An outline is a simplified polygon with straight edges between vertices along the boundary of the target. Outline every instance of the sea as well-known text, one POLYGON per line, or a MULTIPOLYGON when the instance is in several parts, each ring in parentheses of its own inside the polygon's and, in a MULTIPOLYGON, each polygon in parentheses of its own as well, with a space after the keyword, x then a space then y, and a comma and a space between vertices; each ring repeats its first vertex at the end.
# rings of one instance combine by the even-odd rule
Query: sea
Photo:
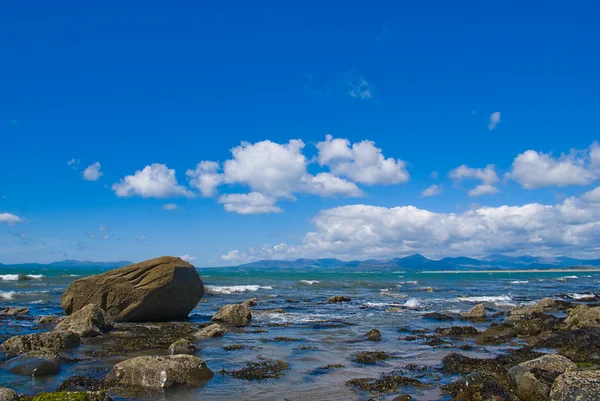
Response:
MULTIPOLYGON (((206 323, 221 306, 257 297, 260 301, 254 309, 251 330, 229 332, 223 337, 203 340, 197 354, 216 374, 203 388, 179 388, 156 393, 143 399, 181 400, 366 400, 373 396, 346 385, 348 379, 378 376, 412 364, 435 371, 444 356, 452 352, 481 357, 493 357, 518 344, 474 348, 470 351, 460 350, 458 346, 473 343, 468 339, 447 345, 429 346, 421 340, 405 342, 402 332, 470 324, 484 330, 488 325, 463 322, 439 322, 422 317, 429 312, 457 313, 466 311, 482 302, 490 314, 506 311, 516 306, 532 303, 546 296, 580 303, 594 298, 600 286, 600 272, 518 272, 471 273, 457 272, 433 273, 400 270, 391 272, 348 272, 320 270, 270 271, 259 270, 237 271, 232 269, 202 268, 199 272, 205 284, 205 296, 189 316, 190 323, 206 323), (244 366, 245 361, 258 361, 266 359, 283 360, 291 365, 283 377, 261 381, 247 381, 218 373, 222 370, 231 371, 244 366), (370 366, 354 362, 352 356, 355 352, 376 350, 390 353, 395 357, 370 366), (381 342, 358 341, 372 328, 381 330, 381 342), (349 303, 326 304, 326 299, 334 295, 342 295, 352 298, 349 303), (248 348, 227 352, 223 346, 245 344, 248 348), (271 341, 277 337, 289 337, 296 341, 271 341), (321 369, 332 364, 345 365, 339 369, 321 369), (256 332, 255 328, 264 328, 267 332, 256 332)), ((40 267, 36 265, 21 265, 17 268, 0 267, 0 307, 19 306, 30 308, 30 316, 61 315, 60 296, 71 282, 83 276, 100 273, 106 269, 79 268, 70 266, 40 267)), ((53 390, 70 376, 87 374, 98 377, 106 373, 114 364, 132 356, 126 355, 102 359, 73 355, 80 362, 64 363, 59 375, 37 379, 12 374, 0 365, 0 387, 8 387, 28 395, 53 390)), ((422 379, 430 385, 425 389, 407 388, 403 390, 417 400, 448 400, 439 389, 457 378, 438 374, 422 379)), ((13 335, 42 331, 33 319, 3 319, 0 329, 0 342, 13 335)), ((396 393, 375 398, 385 401, 394 399, 396 393)), ((166 353, 166 350, 155 350, 153 354, 166 353)))

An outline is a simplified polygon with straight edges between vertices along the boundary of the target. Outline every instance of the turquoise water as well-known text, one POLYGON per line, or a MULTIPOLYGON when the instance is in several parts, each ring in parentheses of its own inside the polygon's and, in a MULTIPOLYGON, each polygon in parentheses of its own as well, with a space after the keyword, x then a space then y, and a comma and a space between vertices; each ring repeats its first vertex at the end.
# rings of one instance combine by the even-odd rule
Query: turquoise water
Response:
MULTIPOLYGON (((249 382, 218 374, 202 389, 182 389, 161 393, 156 397, 177 400, 214 399, 274 400, 363 400, 369 397, 344 385, 345 380, 357 377, 374 377, 410 363, 436 368, 443 356, 451 352, 470 353, 446 346, 434 348, 417 341, 401 341, 398 327, 407 326, 413 329, 443 327, 454 324, 423 319, 422 314, 429 312, 462 312, 481 302, 493 313, 549 296, 573 301, 597 291, 600 280, 600 274, 592 272, 461 274, 429 274, 414 272, 373 272, 351 273, 319 271, 271 272, 260 271, 240 272, 218 269, 199 269, 206 286, 206 295, 190 316, 190 322, 206 322, 224 304, 240 302, 257 296, 261 301, 254 311, 252 328, 266 328, 267 333, 230 332, 224 337, 202 341, 197 356, 205 360, 212 371, 229 370, 241 367, 244 360, 255 360, 259 358, 280 359, 290 363, 291 368, 283 378, 257 382, 249 382), (371 366, 360 365, 351 361, 351 353, 365 350, 380 350, 395 354, 396 358, 371 366), (352 342, 372 328, 379 328, 383 338, 380 343, 352 342), (353 298, 350 303, 326 304, 324 300, 333 295, 344 295, 353 298), (225 352, 222 346, 241 343, 258 348, 225 352), (317 369, 325 365, 343 363, 347 368, 327 372, 317 369), (301 342, 266 342, 279 336, 300 338, 301 342), (309 350, 299 350, 299 344, 319 347, 309 350), (285 313, 260 313, 272 309, 283 309, 285 313), (393 313, 386 311, 390 307, 399 308, 400 312, 393 313)), ((5 306, 25 306, 31 308, 31 315, 61 314, 60 296, 68 284, 80 276, 101 272, 97 270, 57 267, 52 269, 22 266, 17 269, 0 269, 0 305, 5 306)), ((126 355, 110 359, 93 359, 76 349, 75 356, 84 359, 79 363, 63 365, 63 371, 57 376, 39 380, 14 375, 0 369, 0 384, 28 394, 56 388, 64 379, 76 373, 101 376, 117 362, 132 356, 126 355)), ((1 341, 11 336, 42 330, 31 320, 5 319, 0 330, 1 341)), ((439 376, 427 391, 407 389, 417 400, 443 399, 439 392, 439 386, 455 378, 439 376)), ((505 347, 481 347, 476 353, 491 356, 504 351, 505 347)), ((152 350, 153 355, 167 350, 152 350)), ((470 341, 458 341, 453 347, 470 341)))

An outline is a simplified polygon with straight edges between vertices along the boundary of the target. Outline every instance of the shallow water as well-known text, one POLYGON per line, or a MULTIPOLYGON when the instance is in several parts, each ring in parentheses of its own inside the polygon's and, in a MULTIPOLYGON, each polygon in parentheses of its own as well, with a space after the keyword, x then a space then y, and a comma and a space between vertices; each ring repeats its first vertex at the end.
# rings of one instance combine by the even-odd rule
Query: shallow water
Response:
MULTIPOLYGON (((547 296, 571 300, 577 300, 596 291, 600 282, 600 273, 555 273, 431 274, 410 272, 378 273, 303 272, 281 273, 259 271, 237 272, 201 268, 200 273, 206 285, 206 293, 202 301, 191 314, 190 320, 197 323, 206 322, 224 304, 241 302, 254 296, 262 300, 254 310, 251 330, 259 327, 267 329, 266 334, 231 330, 224 337, 205 340, 198 344, 203 348, 197 353, 217 375, 201 389, 176 389, 153 395, 156 399, 183 400, 212 399, 275 400, 368 400, 368 394, 355 391, 344 384, 346 380, 358 377, 375 377, 411 363, 433 367, 438 366, 442 357, 451 352, 471 353, 448 347, 433 348, 420 341, 402 341, 398 327, 407 326, 413 329, 445 327, 466 322, 436 322, 420 317, 426 312, 458 312, 467 310, 478 303, 484 302, 490 311, 504 311, 514 306, 535 301, 547 296), (280 359, 292 365, 283 378, 257 382, 250 382, 218 374, 221 369, 232 370, 243 366, 243 360, 280 359), (397 357, 374 365, 361 365, 350 360, 353 352, 383 350, 397 357), (382 342, 352 342, 372 328, 378 328, 382 334, 382 342), (324 300, 333 295, 344 295, 353 298, 350 303, 326 304, 324 300), (239 343, 257 347, 235 351, 226 351, 221 347, 239 343), (299 338, 298 342, 268 342, 279 336, 299 338), (318 369, 328 364, 345 364, 345 368, 325 371, 318 369), (283 309, 285 313, 260 313, 272 309, 283 309), (301 350, 298 345, 317 346, 317 349, 301 350), (400 312, 392 313, 385 310, 391 307, 402 308, 400 312)), ((58 267, 44 270, 23 266, 17 271, 6 269, 0 270, 0 306, 29 306, 31 316, 60 314, 60 294, 76 277, 100 272, 87 269, 76 270, 58 267)), ((131 354, 99 359, 82 356, 89 345, 82 345, 71 352, 73 357, 83 358, 81 362, 63 365, 60 375, 44 379, 17 376, 0 368, 0 386, 7 386, 26 394, 53 390, 64 380, 73 374, 87 374, 101 378, 115 363, 135 355, 131 354)), ((0 341, 12 336, 42 330, 30 319, 7 319, 0 328, 0 341)), ((428 379, 433 388, 425 390, 405 389, 417 400, 443 400, 438 388, 454 378, 439 376, 434 380, 428 379)), ((492 357, 507 347, 477 347, 477 355, 492 357)), ((167 350, 151 350, 145 354, 164 354, 167 350)), ((455 345, 471 342, 460 340, 455 345)), ((486 325, 474 325, 481 330, 486 325)))

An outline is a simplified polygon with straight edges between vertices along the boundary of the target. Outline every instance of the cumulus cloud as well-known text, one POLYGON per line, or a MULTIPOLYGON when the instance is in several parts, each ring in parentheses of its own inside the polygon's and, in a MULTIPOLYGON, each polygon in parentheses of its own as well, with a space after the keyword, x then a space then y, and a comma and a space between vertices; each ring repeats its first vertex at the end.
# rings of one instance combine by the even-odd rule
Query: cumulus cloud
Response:
POLYGON ((472 168, 466 165, 462 165, 450 171, 449 176, 455 183, 464 180, 473 179, 483 182, 467 193, 471 196, 479 196, 489 194, 494 194, 500 191, 494 186, 499 180, 498 176, 495 170, 495 166, 490 164, 483 168, 472 168))
POLYGON ((155 163, 147 166, 142 170, 136 171, 134 175, 127 176, 118 183, 113 184, 112 188, 116 195, 120 197, 140 196, 143 198, 164 198, 184 196, 190 197, 194 194, 183 186, 178 185, 174 169, 170 169, 164 164, 155 163))
POLYGON ((0 213, 0 224, 7 224, 11 226, 12 226, 23 221, 20 217, 13 214, 7 213, 0 213))
POLYGON ((600 186, 592 190, 583 194, 581 199, 587 200, 585 201, 596 203, 600 203, 600 186))
POLYGON ((163 207, 164 210, 175 210, 177 209, 177 205, 172 203, 167 203, 169 204, 165 204, 163 207))
POLYGON ((512 169, 506 176, 516 181, 524 188, 531 189, 553 186, 564 187, 574 185, 588 185, 600 175, 600 146, 595 142, 586 150, 573 150, 568 154, 562 154, 556 158, 550 153, 537 152, 533 150, 528 150, 516 157, 512 164, 512 169))
POLYGON ((439 213, 410 206, 402 206, 389 208, 359 204, 339 207, 322 211, 314 218, 315 230, 307 233, 298 245, 279 244, 275 246, 264 246, 251 252, 236 252, 238 259, 292 259, 300 257, 338 257, 344 259, 386 258, 415 253, 423 253, 431 257, 464 255, 476 257, 492 253, 514 253, 555 256, 566 254, 593 257, 600 256, 596 240, 600 234, 600 208, 577 198, 568 198, 562 203, 551 205, 532 203, 519 206, 480 207, 461 213, 439 213))
POLYGON ((191 256, 187 254, 183 254, 185 255, 180 256, 180 258, 188 262, 192 262, 198 259, 197 257, 191 256))
POLYGON ((346 177, 356 182, 370 185, 381 184, 393 184, 406 182, 410 179, 404 163, 401 159, 385 158, 381 149, 376 147, 374 142, 365 140, 351 145, 349 139, 335 138, 331 135, 327 135, 325 140, 316 144, 318 151, 317 160, 321 166, 327 165, 334 175, 346 177))
POLYGON ((495 129, 497 125, 501 122, 501 114, 499 111, 491 114, 489 121, 488 127, 490 131, 495 129))
POLYGON ((186 173, 191 185, 199 190, 203 196, 208 197, 215 195, 217 187, 222 183, 224 178, 223 174, 219 173, 220 168, 219 163, 211 161, 200 161, 194 170, 189 169, 186 173))
POLYGON ((227 261, 236 261, 240 259, 242 257, 239 250, 231 250, 226 254, 221 256, 221 259, 227 261))
POLYGON ((223 204, 226 211, 239 213, 240 214, 254 214, 275 213, 282 212, 282 209, 276 205, 277 198, 257 192, 253 192, 246 194, 230 194, 222 195, 219 199, 219 203, 223 204))
POLYGON ((89 166, 84 170, 82 175, 85 180, 92 181, 96 181, 104 174, 99 170, 101 169, 101 165, 99 162, 95 162, 89 166))
POLYGON ((442 186, 438 185, 431 185, 421 193, 422 198, 423 197, 429 197, 438 195, 442 193, 442 186))

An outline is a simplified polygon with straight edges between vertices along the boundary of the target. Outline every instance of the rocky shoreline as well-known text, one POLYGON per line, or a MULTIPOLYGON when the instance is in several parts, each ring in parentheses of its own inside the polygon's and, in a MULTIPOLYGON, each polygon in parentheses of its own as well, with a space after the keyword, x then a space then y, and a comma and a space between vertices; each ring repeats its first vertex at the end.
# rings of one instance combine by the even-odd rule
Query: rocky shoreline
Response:
MULTIPOLYGON (((13 336, 2 343, 3 368, 17 375, 40 377, 55 375, 66 364, 77 364, 83 359, 122 357, 108 372, 88 372, 68 378, 53 391, 34 395, 20 395, 7 388, 0 389, 0 401, 9 400, 109 400, 113 398, 145 399, 156 390, 185 386, 202 387, 217 375, 244 380, 276 380, 294 373, 288 361, 273 359, 240 360, 237 368, 226 370, 208 366, 199 356, 204 342, 239 332, 259 334, 267 332, 274 325, 256 325, 252 318, 264 313, 277 314, 286 311, 260 309, 261 301, 255 298, 241 303, 224 305, 212 318, 212 322, 194 324, 184 319, 202 298, 205 288, 194 267, 178 258, 164 257, 77 280, 63 293, 62 304, 67 316, 31 316, 26 308, 6 308, 0 312, 0 319, 22 319, 32 321, 39 329, 36 333, 13 336), (84 350, 74 358, 71 351, 84 350)), ((346 386, 355 390, 360 399, 383 399, 410 400, 410 391, 440 388, 444 399, 494 401, 544 401, 598 400, 600 392, 600 307, 591 300, 574 302, 545 298, 534 304, 516 307, 503 312, 489 310, 483 303, 461 313, 426 313, 421 318, 446 324, 433 330, 398 327, 398 341, 420 341, 434 348, 449 347, 466 352, 490 345, 505 344, 513 348, 495 358, 476 358, 456 352, 444 356, 439 366, 424 366, 409 364, 377 376, 347 377, 346 386), (449 384, 440 382, 441 376, 454 378, 449 384)), ((368 349, 349 354, 349 361, 364 367, 396 359, 396 354, 377 349, 383 334, 376 328, 372 328, 359 337, 346 343, 371 344, 368 349)), ((288 344, 302 352, 318 348, 301 338, 280 336, 264 340, 288 344)), ((352 297, 334 293, 324 304, 349 303, 352 297)), ((316 375, 345 370, 344 364, 324 365, 316 375)), ((249 348, 245 343, 222 346, 227 353, 249 348)), ((389 313, 402 313, 401 308, 390 308, 389 313)), ((331 329, 345 323, 332 322, 331 329)))

